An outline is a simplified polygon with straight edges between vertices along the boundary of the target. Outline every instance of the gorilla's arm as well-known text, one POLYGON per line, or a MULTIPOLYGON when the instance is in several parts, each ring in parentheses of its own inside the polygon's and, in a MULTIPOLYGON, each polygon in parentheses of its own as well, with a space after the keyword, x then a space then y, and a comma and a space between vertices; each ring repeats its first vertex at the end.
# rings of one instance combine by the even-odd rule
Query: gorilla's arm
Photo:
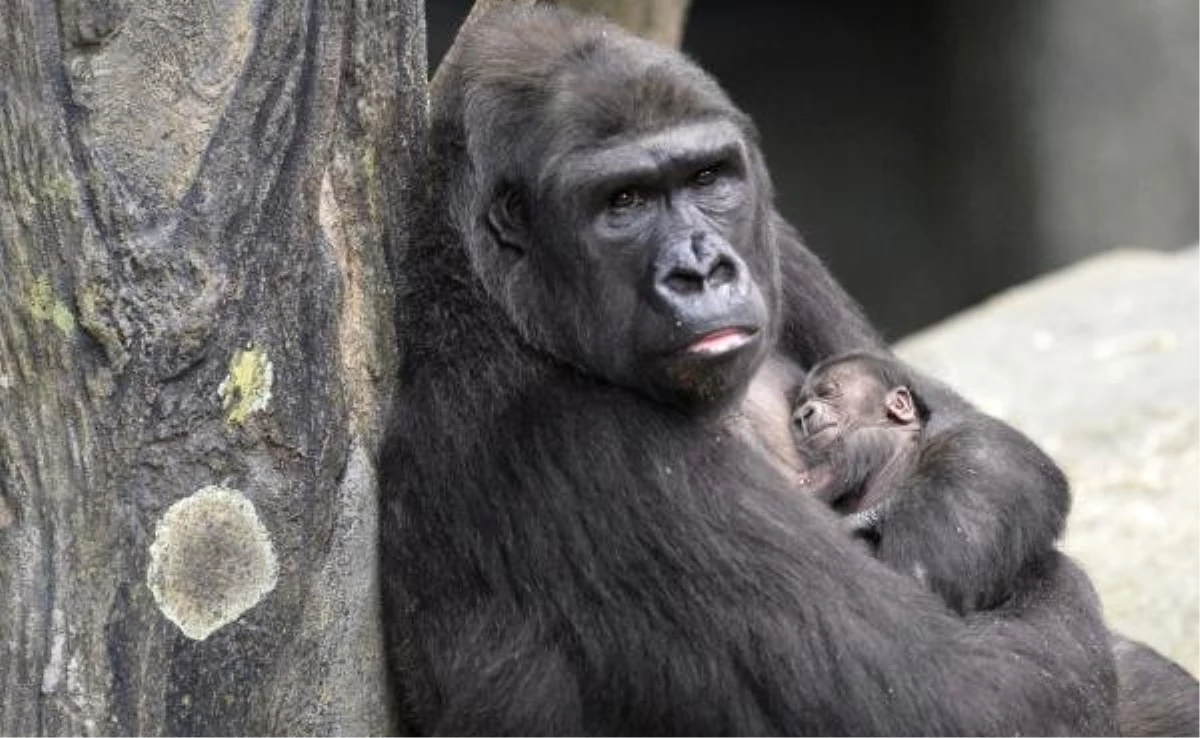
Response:
MULTIPOLYGON (((408 580, 388 601, 393 643, 411 638, 423 646, 403 676, 428 683, 436 699, 421 700, 418 729, 465 733, 588 733, 1049 734, 1111 732, 1112 711, 1105 707, 1107 646, 1097 661, 1088 611, 1064 613, 1064 598, 1091 596, 1087 586, 1054 571, 1055 598, 1034 587, 1021 602, 1021 617, 962 620, 922 587, 871 558, 840 531, 836 518, 815 501, 799 498, 735 439, 614 389, 566 387, 562 380, 532 389, 492 425, 465 436, 438 406, 450 391, 473 387, 467 378, 445 375, 432 384, 409 383, 402 417, 424 417, 424 422, 395 428, 386 460, 384 559, 408 580)), ((479 394, 458 405, 465 415, 491 414, 479 394)), ((492 384, 486 389, 503 398, 503 387, 492 384)))
POLYGON ((875 532, 877 558, 903 573, 918 577, 958 612, 992 608, 1012 593, 1026 564, 1051 552, 1063 528, 1070 503, 1067 481, 1056 465, 1030 441, 1010 426, 971 410, 954 424, 927 429, 928 436, 921 441, 912 472, 877 509, 857 517, 875 532))
POLYGON ((805 246, 793 227, 777 214, 773 220, 777 236, 782 284, 782 327, 778 345, 778 351, 807 370, 821 360, 852 351, 867 350, 890 354, 886 344, 869 322, 858 304, 836 281, 822 261, 805 246))
MULTIPOLYGON (((1043 734, 1116 735, 1117 676, 1107 627, 1103 620, 1099 598, 1089 578, 1073 560, 1055 551, 1029 563, 1020 573, 1021 581, 1013 595, 998 608, 970 613, 964 617, 969 639, 978 638, 989 644, 1005 643, 998 656, 1015 664, 1038 665, 1053 672, 1043 674, 1046 680, 1063 680, 1051 689, 1062 691, 1056 695, 1048 694, 1043 708, 1052 711, 1067 704, 1077 715, 1061 715, 1057 726, 1042 726, 1043 734), (1078 717, 1086 714, 1091 725, 1081 728, 1078 717), (1068 701, 1063 701, 1064 695, 1073 695, 1068 701)), ((1003 707, 1007 702, 1002 698, 989 704, 1003 707)))
POLYGON ((1119 688, 1118 719, 1121 736, 1189 736, 1200 735, 1200 686, 1192 675, 1148 646, 1118 634, 1112 633, 1112 648, 1116 664, 1119 688))

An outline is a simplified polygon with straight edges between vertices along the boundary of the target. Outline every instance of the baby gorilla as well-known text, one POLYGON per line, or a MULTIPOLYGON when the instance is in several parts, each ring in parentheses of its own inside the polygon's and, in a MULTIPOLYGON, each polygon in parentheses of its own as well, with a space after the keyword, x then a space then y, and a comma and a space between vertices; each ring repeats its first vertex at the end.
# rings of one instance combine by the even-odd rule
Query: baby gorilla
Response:
POLYGON ((1020 583, 1022 570, 1055 553, 1054 545, 1063 528, 1070 503, 1067 479, 1051 459, 1017 430, 980 412, 943 385, 913 372, 896 359, 856 352, 818 363, 806 378, 794 403, 793 434, 805 473, 804 487, 845 515, 850 530, 873 545, 877 557, 894 568, 916 576, 959 612, 992 609, 1004 601, 1020 583), (936 395, 937 417, 930 417, 927 401, 936 395))
MULTIPOLYGON (((793 403, 792 430, 800 465, 799 484, 844 514, 849 529, 872 545, 878 558, 899 571, 912 573, 961 613, 999 608, 1024 586, 1036 586, 1036 572, 1059 555, 1054 544, 1063 528, 1070 501, 1068 483, 1062 472, 1034 443, 1007 424, 983 414, 945 386, 913 371, 895 359, 867 353, 854 353, 832 358, 812 368, 793 403)), ((1121 736, 1196 735, 1200 727, 1200 687, 1188 672, 1148 646, 1114 633, 1108 634, 1118 677, 1118 721, 1121 736)))

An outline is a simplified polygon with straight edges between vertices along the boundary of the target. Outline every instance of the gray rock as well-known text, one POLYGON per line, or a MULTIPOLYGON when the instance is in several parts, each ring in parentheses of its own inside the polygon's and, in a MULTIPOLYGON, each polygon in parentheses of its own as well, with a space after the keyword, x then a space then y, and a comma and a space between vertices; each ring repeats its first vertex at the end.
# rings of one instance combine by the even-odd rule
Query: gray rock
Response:
POLYGON ((1198 674, 1199 567, 1197 547, 1200 501, 1198 437, 1200 397, 1198 250, 1195 246, 1175 253, 1116 251, 1020 286, 898 343, 900 356, 948 382, 983 410, 1007 420, 1031 436, 1063 466, 1072 482, 1074 504, 1062 548, 1085 567, 1099 591, 1112 628, 1144 641, 1198 674))

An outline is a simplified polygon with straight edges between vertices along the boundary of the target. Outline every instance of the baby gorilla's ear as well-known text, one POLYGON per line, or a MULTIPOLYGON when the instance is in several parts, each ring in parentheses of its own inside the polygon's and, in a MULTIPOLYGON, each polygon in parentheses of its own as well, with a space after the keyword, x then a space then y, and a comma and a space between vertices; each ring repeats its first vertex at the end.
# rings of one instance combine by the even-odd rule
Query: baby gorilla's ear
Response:
POLYGON ((913 398, 909 388, 902 386, 890 389, 885 398, 885 404, 889 418, 898 423, 908 425, 916 422, 917 415, 913 398))

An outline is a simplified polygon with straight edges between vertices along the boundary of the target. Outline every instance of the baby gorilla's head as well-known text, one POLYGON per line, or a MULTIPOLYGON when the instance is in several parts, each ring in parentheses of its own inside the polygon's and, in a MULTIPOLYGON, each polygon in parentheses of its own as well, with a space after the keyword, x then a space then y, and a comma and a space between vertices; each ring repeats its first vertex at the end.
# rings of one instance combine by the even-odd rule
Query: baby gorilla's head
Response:
POLYGON ((877 502, 878 494, 872 494, 880 472, 913 449, 922 424, 907 369, 897 360, 868 353, 854 353, 833 358, 814 366, 804 381, 794 403, 792 430, 797 450, 809 473, 813 493, 842 512, 855 512, 877 502))

